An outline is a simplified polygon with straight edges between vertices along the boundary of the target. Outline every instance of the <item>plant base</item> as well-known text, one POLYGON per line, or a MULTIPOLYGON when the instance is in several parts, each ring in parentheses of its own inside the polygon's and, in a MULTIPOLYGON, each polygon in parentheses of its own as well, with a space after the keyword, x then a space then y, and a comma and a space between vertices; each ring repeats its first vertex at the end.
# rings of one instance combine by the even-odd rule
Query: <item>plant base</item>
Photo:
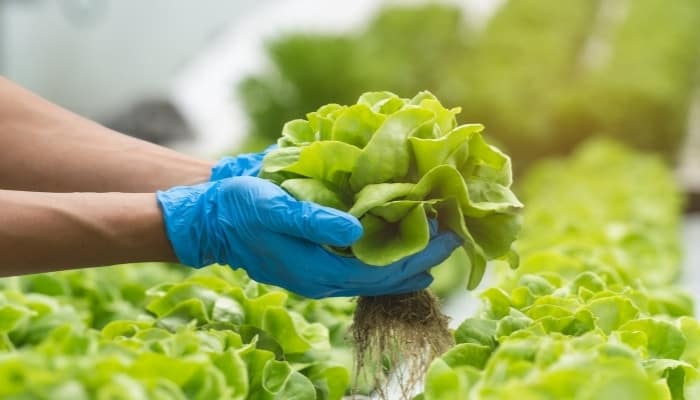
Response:
POLYGON ((398 295, 359 297, 352 325, 350 329, 355 349, 355 370, 356 378, 363 374, 375 383, 378 393, 382 399, 388 399, 387 386, 389 374, 394 373, 403 399, 410 399, 411 393, 417 383, 421 381, 431 361, 453 345, 454 341, 448 327, 449 318, 440 312, 438 299, 426 290, 418 292, 398 295))

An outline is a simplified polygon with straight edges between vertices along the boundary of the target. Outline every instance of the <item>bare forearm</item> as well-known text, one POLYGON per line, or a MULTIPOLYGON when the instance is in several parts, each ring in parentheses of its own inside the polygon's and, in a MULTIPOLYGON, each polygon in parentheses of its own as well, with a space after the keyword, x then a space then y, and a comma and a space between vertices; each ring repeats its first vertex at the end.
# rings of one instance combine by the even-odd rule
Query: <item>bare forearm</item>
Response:
POLYGON ((16 275, 82 267, 106 265, 142 261, 177 261, 166 235, 160 211, 154 194, 126 193, 41 193, 0 190, 0 276, 16 275))
POLYGON ((213 162, 193 158, 159 146, 112 131, 96 123, 72 113, 37 96, 0 77, 0 188, 7 189, 52 192, 151 192, 173 186, 197 183, 208 179, 213 162))

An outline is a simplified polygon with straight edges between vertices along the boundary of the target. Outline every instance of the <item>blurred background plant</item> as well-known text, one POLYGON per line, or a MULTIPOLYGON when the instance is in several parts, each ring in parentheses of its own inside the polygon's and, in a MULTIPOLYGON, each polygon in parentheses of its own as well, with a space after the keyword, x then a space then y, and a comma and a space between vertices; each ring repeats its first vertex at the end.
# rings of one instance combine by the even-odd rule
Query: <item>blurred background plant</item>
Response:
POLYGON ((483 122, 492 140, 500 143, 513 158, 516 169, 521 170, 533 161, 549 155, 567 153, 587 137, 600 134, 613 136, 640 148, 660 152, 670 161, 675 161, 687 128, 688 114, 697 79, 700 56, 700 3, 693 0, 681 0, 672 6, 657 0, 576 0, 565 2, 520 0, 505 2, 482 29, 466 18, 463 7, 434 3, 384 8, 362 29, 344 34, 291 33, 270 40, 266 48, 273 67, 243 79, 237 89, 250 119, 250 134, 245 149, 258 150, 278 136, 283 123, 327 103, 352 103, 360 93, 370 90, 390 90, 405 96, 423 89, 431 90, 448 105, 463 107, 462 120, 483 122))
POLYGON ((249 149, 258 149, 261 141, 266 143, 277 139, 283 122, 300 117, 324 104, 333 102, 343 104, 354 103, 361 93, 381 88, 405 96, 427 88, 436 93, 445 104, 454 105, 459 103, 461 78, 456 72, 457 67, 470 52, 470 39, 474 35, 465 22, 460 8, 444 5, 423 5, 408 7, 393 7, 381 10, 363 30, 346 34, 321 34, 293 33, 270 40, 266 48, 275 68, 244 78, 238 88, 251 123, 249 149))

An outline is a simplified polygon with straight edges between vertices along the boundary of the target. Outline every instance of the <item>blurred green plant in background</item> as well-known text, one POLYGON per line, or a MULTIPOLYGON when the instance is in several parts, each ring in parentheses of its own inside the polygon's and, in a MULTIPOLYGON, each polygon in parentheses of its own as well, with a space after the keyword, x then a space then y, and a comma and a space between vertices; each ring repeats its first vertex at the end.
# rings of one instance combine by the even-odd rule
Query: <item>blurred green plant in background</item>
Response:
POLYGON ((389 90, 404 96, 427 88, 449 105, 462 107, 465 122, 478 121, 485 124, 489 133, 513 158, 515 168, 521 170, 535 160, 553 154, 567 153, 586 137, 598 134, 613 136, 641 148, 660 152, 669 160, 673 160, 685 134, 687 115, 695 85, 700 57, 700 1, 678 0, 671 5, 660 0, 573 0, 562 2, 539 0, 512 0, 504 3, 483 29, 476 29, 459 7, 441 4, 385 7, 362 31, 341 35, 296 34, 280 37, 269 43, 267 50, 275 68, 244 79, 238 89, 250 118, 251 132, 245 150, 258 150, 278 137, 283 123, 327 103, 353 103, 362 91, 389 90))
POLYGON ((630 0, 623 2, 607 2, 627 5, 623 10, 609 10, 613 15, 610 29, 601 29, 601 41, 607 45, 607 53, 591 66, 582 70, 556 111, 552 125, 555 132, 564 132, 578 139, 594 132, 604 132, 644 150, 661 152, 669 161, 674 159, 686 133, 689 107, 698 82, 700 54, 700 2, 693 0, 682 0, 669 3, 657 0, 630 0), (615 13, 625 14, 623 18, 614 18, 615 13))
POLYGON ((547 2, 539 0, 509 1, 494 16, 481 34, 473 55, 466 61, 469 67, 459 72, 465 82, 464 92, 459 105, 463 105, 464 116, 468 121, 476 118, 483 123, 491 136, 499 140, 509 149, 516 167, 550 153, 569 147, 570 136, 568 132, 557 133, 553 131, 550 122, 557 104, 565 94, 576 70, 578 56, 585 43, 596 16, 598 2, 589 0, 574 0, 563 2, 547 2))
POLYGON ((297 34, 281 37, 269 43, 267 51, 276 69, 244 79, 238 88, 251 122, 250 140, 245 150, 254 151, 262 148, 278 138, 283 124, 289 120, 302 117, 308 112, 328 103, 350 104, 355 102, 361 93, 373 90, 391 91, 406 96, 430 86, 446 104, 455 105, 459 102, 459 75, 450 71, 455 68, 459 56, 469 53, 469 38, 473 35, 467 28, 460 9, 441 5, 428 5, 414 8, 390 8, 383 11, 372 20, 364 31, 346 35, 325 35, 297 34))

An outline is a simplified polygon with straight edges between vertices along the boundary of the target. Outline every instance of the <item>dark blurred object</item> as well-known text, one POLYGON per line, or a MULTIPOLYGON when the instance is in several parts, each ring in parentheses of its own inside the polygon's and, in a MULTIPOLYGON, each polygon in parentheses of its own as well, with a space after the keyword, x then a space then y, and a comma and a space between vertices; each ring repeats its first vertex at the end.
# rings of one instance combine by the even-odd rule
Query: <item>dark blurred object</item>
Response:
POLYGON ((680 182, 687 194, 686 205, 686 212, 700 212, 700 88, 696 88, 693 104, 690 111, 688 135, 682 149, 680 163, 677 170, 677 175, 680 182))
POLYGON ((157 144, 166 145, 176 141, 192 138, 194 134, 178 110, 166 99, 145 99, 139 101, 124 111, 106 119, 104 125, 114 130, 157 144))
POLYGON ((686 212, 692 213, 695 212, 700 212, 700 191, 692 191, 688 193, 688 195, 686 208, 686 212))

